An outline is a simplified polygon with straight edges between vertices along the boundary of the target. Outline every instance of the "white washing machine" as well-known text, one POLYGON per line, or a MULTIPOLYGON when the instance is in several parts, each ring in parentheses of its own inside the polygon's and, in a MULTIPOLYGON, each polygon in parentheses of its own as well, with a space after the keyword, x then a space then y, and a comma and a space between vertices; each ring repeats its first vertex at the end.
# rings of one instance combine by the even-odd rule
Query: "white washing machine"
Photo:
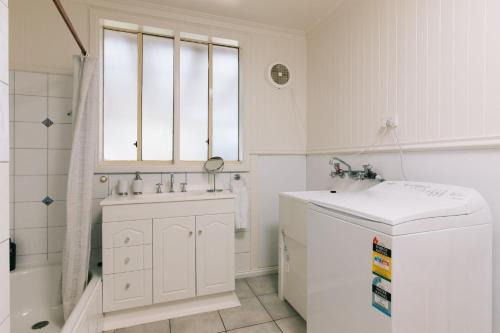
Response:
POLYGON ((308 311, 308 333, 492 333, 492 231, 490 210, 484 199, 474 190, 460 187, 425 183, 387 181, 365 191, 357 193, 342 193, 335 196, 329 195, 310 201, 308 211, 308 311))

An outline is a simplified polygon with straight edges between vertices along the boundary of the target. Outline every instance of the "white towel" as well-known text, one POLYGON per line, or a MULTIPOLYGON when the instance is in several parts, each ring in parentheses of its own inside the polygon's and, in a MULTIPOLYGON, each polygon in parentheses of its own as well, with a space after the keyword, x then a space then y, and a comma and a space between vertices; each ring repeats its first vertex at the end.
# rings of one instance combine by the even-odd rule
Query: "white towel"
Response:
POLYGON ((248 229, 249 225, 249 193, 247 188, 243 180, 239 180, 233 179, 231 183, 231 190, 236 196, 235 202, 236 206, 235 217, 235 229, 240 230, 248 229))

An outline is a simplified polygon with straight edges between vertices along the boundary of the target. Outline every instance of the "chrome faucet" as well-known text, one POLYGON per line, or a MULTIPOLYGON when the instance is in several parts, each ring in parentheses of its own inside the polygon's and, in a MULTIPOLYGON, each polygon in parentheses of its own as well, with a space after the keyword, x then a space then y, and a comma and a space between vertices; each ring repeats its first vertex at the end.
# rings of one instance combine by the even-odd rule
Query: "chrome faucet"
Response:
POLYGON ((174 191, 174 175, 172 172, 170 175, 169 191, 171 193, 175 192, 174 191))
POLYGON ((330 158, 329 164, 335 168, 330 173, 331 178, 338 177, 344 178, 346 175, 353 179, 361 181, 368 179, 383 181, 382 177, 373 171, 373 167, 369 164, 363 165, 363 170, 353 170, 350 164, 337 157, 330 158), (341 164, 347 167, 347 171, 341 168, 341 164))
POLYGON ((346 174, 346 171, 341 168, 341 164, 345 165, 348 169, 347 174, 350 175, 352 174, 352 169, 351 165, 339 158, 335 157, 333 157, 332 159, 331 157, 329 164, 333 166, 335 170, 331 171, 330 176, 333 177, 339 176, 342 178, 344 178, 346 174))

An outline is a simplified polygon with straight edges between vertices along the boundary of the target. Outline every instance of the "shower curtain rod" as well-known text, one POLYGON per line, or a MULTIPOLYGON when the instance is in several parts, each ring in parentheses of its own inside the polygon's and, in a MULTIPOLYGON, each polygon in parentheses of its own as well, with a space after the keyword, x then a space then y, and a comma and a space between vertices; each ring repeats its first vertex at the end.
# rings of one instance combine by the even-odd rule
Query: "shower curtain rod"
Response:
POLYGON ((81 51, 82 55, 86 56, 87 52, 83 44, 78 35, 78 34, 71 21, 60 1, 61 0, 53 0, 53 2, 58 10, 60 14, 67 26, 81 51))

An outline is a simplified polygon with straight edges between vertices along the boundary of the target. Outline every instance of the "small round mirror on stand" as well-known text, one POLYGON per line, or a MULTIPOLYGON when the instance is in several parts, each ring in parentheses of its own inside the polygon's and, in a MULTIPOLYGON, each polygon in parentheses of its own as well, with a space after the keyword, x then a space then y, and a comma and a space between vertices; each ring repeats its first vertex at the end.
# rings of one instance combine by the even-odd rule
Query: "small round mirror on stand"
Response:
POLYGON ((224 160, 220 157, 214 157, 210 158, 205 162, 204 167, 205 171, 213 176, 213 188, 206 191, 209 192, 220 192, 224 190, 220 189, 216 189, 216 173, 222 171, 224 166, 224 160))

